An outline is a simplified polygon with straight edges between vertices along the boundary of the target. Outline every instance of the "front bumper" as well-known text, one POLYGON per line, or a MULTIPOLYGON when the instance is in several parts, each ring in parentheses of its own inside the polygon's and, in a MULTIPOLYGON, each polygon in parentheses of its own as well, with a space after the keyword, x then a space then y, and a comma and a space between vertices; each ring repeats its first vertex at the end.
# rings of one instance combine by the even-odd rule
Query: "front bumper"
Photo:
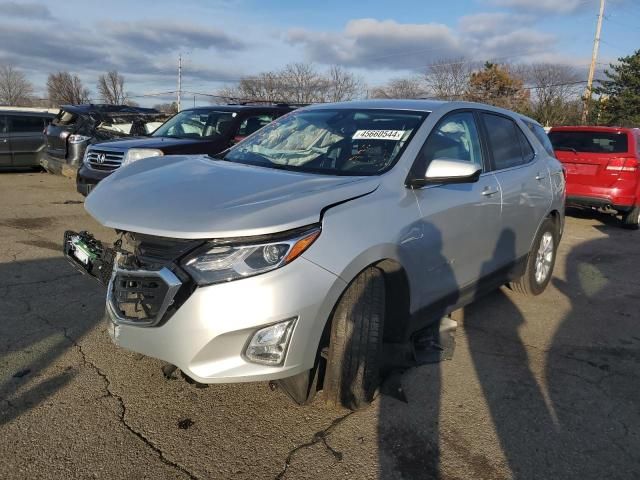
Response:
POLYGON ((312 368, 323 329, 334 305, 346 284, 336 276, 304 258, 300 257, 286 267, 261 275, 226 283, 196 288, 190 296, 168 320, 158 326, 144 327, 124 323, 115 315, 108 299, 109 332, 115 343, 124 348, 163 360, 177 366, 188 376, 201 383, 227 383, 275 380, 292 376, 312 368), (296 317, 297 319, 284 363, 280 366, 260 365, 247 361, 243 354, 252 335, 262 327, 296 317))
POLYGON ((102 180, 115 171, 116 170, 95 170, 82 165, 77 173, 76 180, 76 186, 78 193, 87 196, 94 187, 102 180))

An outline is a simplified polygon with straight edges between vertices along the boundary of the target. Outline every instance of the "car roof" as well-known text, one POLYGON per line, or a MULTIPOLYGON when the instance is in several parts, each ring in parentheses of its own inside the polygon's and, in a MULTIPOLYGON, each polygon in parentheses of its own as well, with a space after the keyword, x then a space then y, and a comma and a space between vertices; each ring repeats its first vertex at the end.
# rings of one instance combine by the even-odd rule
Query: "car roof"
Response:
POLYGON ((640 129, 636 128, 632 128, 611 126, 555 126, 551 128, 551 132, 558 131, 582 131, 589 132, 587 131, 596 132, 610 132, 614 133, 639 131, 640 129))
POLYGON ((124 105, 94 104, 81 104, 79 105, 61 105, 60 109, 74 113, 103 113, 110 114, 108 113, 137 114, 156 114, 163 113, 153 108, 136 107, 124 105))
POLYGON ((29 107, 10 107, 0 106, 0 114, 21 114, 41 116, 52 117, 58 113, 58 109, 39 108, 29 107))

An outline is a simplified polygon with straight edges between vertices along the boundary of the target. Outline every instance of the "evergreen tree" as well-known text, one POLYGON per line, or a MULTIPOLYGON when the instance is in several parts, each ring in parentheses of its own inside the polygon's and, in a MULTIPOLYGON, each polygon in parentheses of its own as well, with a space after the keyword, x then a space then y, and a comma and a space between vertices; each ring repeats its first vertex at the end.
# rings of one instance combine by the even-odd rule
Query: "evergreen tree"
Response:
POLYGON ((600 96, 598 115, 599 124, 634 127, 640 127, 640 49, 633 54, 626 57, 619 58, 619 64, 610 64, 610 70, 605 70, 604 74, 609 79, 600 81, 600 85, 593 91, 600 96))

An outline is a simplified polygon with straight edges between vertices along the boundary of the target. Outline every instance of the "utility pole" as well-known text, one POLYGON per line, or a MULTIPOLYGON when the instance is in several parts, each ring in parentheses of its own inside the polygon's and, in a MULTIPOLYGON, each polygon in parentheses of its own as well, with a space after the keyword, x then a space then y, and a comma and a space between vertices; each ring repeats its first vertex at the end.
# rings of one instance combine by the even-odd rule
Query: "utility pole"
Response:
POLYGON ((180 52, 179 56, 178 67, 178 80, 177 101, 177 107, 178 113, 181 109, 181 94, 182 72, 182 56, 180 52))
POLYGON ((596 62, 599 48, 602 24, 604 14, 605 0, 600 0, 600 7, 598 17, 596 32, 594 40, 591 63, 590 67, 585 95, 582 118, 582 122, 584 125, 587 121, 592 95, 593 78, 595 73, 596 62))

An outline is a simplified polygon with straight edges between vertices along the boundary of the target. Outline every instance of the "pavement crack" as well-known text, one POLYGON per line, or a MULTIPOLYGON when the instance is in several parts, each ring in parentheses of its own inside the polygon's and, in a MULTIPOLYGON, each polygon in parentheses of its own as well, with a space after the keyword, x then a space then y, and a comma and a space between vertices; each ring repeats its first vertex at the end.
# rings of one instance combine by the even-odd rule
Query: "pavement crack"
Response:
MULTIPOLYGON (((127 420, 127 408, 123 398, 112 390, 111 382, 107 375, 96 365, 89 359, 81 344, 74 339, 69 333, 68 327, 57 327, 61 330, 64 336, 77 350, 81 356, 82 364, 94 370, 99 377, 101 377, 105 385, 105 394, 103 397, 110 397, 117 401, 120 411, 118 417, 120 422, 128 431, 139 439, 156 453, 162 462, 182 473, 192 480, 199 480, 199 477, 180 464, 170 459, 165 452, 140 430, 133 427, 127 420)), ((56 328, 50 321, 41 315, 36 316, 53 328, 56 328)))
POLYGON ((283 478, 287 470, 290 466, 296 453, 301 450, 311 447, 321 442, 325 447, 334 457, 337 461, 341 461, 343 458, 343 454, 330 446, 327 441, 327 438, 333 430, 355 412, 350 412, 336 419, 335 418, 328 427, 315 433, 310 441, 296 447, 291 450, 286 457, 283 469, 278 474, 274 479, 279 480, 283 478))
POLYGON ((65 274, 50 278, 29 282, 22 282, 0 285, 0 288, 8 288, 30 286, 41 284, 57 282, 57 281, 72 277, 78 276, 77 271, 72 273, 65 274))

